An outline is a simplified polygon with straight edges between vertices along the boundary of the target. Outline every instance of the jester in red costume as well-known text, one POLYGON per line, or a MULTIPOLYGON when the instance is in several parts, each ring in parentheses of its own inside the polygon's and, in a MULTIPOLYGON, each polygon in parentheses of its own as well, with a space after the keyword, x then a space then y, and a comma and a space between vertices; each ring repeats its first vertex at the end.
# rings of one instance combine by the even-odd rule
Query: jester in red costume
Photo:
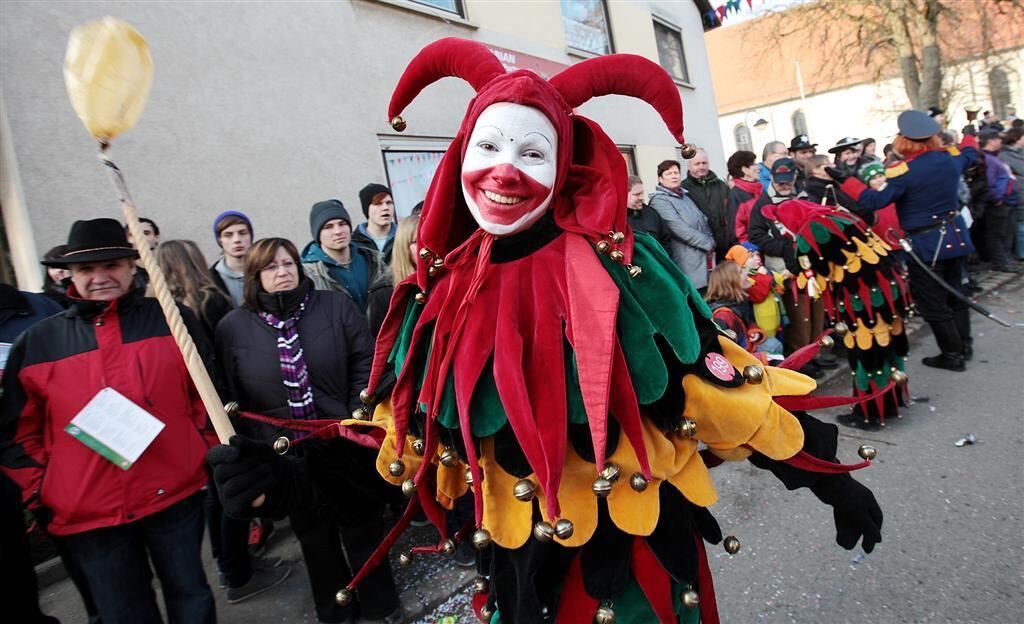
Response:
MULTIPOLYGON (((597 124, 573 111, 592 97, 617 93, 643 99, 656 109, 677 141, 683 142, 682 109, 676 85, 659 66, 639 56, 611 55, 581 62, 547 81, 525 69, 508 74, 485 46, 466 40, 444 39, 424 48, 410 63, 393 96, 389 114, 397 130, 406 125, 399 115, 421 90, 446 75, 463 78, 477 91, 426 195, 418 235, 420 254, 417 272, 397 287, 381 332, 365 399, 372 421, 344 421, 331 430, 363 428, 378 442, 377 471, 412 498, 395 530, 338 599, 350 601, 367 569, 384 558, 402 529, 421 508, 439 531, 438 543, 413 552, 452 552, 456 541, 469 538, 479 550, 475 606, 482 620, 493 623, 589 622, 718 622, 704 542, 722 543, 720 527, 707 509, 718 498, 707 469, 725 460, 747 460, 774 473, 790 488, 808 487, 834 510, 840 545, 871 550, 880 539, 881 512, 870 491, 846 473, 868 464, 841 465, 836 458, 836 429, 801 413, 815 382, 791 370, 769 368, 719 333, 703 300, 655 241, 626 226, 625 166, 614 143, 597 124), (472 491, 475 519, 464 527, 447 527, 445 510, 472 491)), ((323 459, 275 463, 276 481, 267 480, 266 507, 303 505, 303 496, 284 495, 280 482, 329 500, 340 472, 322 469, 323 459)), ((248 457, 213 462, 219 483, 238 477, 248 457)), ((257 487, 252 486, 228 507, 244 511, 257 487)), ((728 551, 738 551, 738 540, 726 538, 728 551)))
POLYGON ((908 394, 904 363, 909 347, 903 320, 909 312, 909 292, 902 267, 892 256, 892 247, 859 217, 846 210, 801 200, 790 200, 764 209, 765 216, 776 221, 780 230, 790 236, 801 271, 794 282, 812 298, 821 298, 835 332, 845 343, 853 381, 853 396, 859 400, 851 413, 843 418, 851 425, 871 427, 884 426, 886 418, 899 416, 899 407, 907 404, 908 394))

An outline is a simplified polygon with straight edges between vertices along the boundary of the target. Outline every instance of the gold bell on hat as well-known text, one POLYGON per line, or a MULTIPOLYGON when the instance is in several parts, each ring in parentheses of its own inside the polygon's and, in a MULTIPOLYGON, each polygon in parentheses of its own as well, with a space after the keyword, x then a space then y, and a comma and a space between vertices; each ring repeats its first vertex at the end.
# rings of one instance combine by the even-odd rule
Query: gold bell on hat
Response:
POLYGON ((411 446, 414 453, 419 456, 423 456, 425 449, 425 440, 418 438, 414 439, 411 446))
POLYGON ((834 341, 831 336, 827 335, 822 335, 817 341, 820 348, 827 349, 831 349, 834 345, 834 341))
POLYGON ((906 386, 909 380, 908 375, 903 371, 897 369, 893 369, 890 373, 890 380, 900 387, 906 386))
POLYGON ((600 473, 602 477, 613 483, 618 480, 620 473, 619 467, 615 463, 607 462, 600 473))
POLYGON ((731 555, 735 555, 740 551, 741 547, 740 541, 734 536, 729 536, 725 537, 723 541, 723 545, 727 553, 731 555))
POLYGON ((290 441, 286 436, 281 436, 274 441, 273 445, 273 449, 277 454, 282 455, 286 454, 290 447, 290 441))
POLYGON ((877 455, 877 451, 876 448, 870 445, 861 445, 858 450, 858 454, 861 458, 865 460, 870 461, 874 460, 877 455))
POLYGON ((390 121, 392 128, 398 132, 403 132, 407 128, 407 124, 403 117, 395 115, 390 121))
POLYGON ((638 277, 642 274, 642 269, 639 265, 627 265, 627 269, 630 277, 634 279, 638 277))
POLYGON ((485 549, 491 545, 492 539, 490 532, 485 529, 481 528, 475 531, 472 535, 472 543, 475 548, 479 550, 485 549))
POLYGON ((451 539, 447 539, 441 544, 440 551, 444 556, 451 556, 455 554, 456 548, 455 542, 451 539))
POLYGON ((407 551, 409 552, 404 552, 399 555, 399 562, 401 566, 406 567, 412 564, 413 560, 413 555, 411 551, 407 551))
POLYGON ((689 159, 693 158, 696 154, 697 150, 693 144, 685 143, 680 146, 680 150, 681 156, 685 159, 689 159))
POLYGON ((565 540, 570 538, 573 534, 574 530, 574 526, 572 522, 563 518, 555 522, 554 529, 555 535, 559 538, 565 540))
POLYGON ((541 542, 550 542, 554 535, 554 528, 548 521, 539 521, 534 525, 533 534, 536 539, 541 542))
POLYGON ((598 253, 602 254, 606 254, 610 252, 611 246, 609 242, 604 240, 602 240, 597 243, 595 247, 598 253))
POLYGON ((354 593, 353 590, 346 587, 339 590, 336 594, 336 603, 341 606, 345 606, 351 603, 354 597, 354 593))
POLYGON ((515 484, 513 488, 513 494, 516 499, 523 502, 531 501, 535 496, 537 486, 531 481, 527 479, 520 479, 515 484))
POLYGON ((389 463, 388 470, 392 477, 398 477, 405 473, 406 468, 404 463, 400 460, 395 460, 389 463))
POLYGON ((433 252, 429 248, 425 247, 421 247, 418 251, 418 255, 421 259, 425 260, 429 260, 433 256, 433 252))
POLYGON ((594 624, 615 624, 616 620, 616 614, 609 604, 605 603, 599 606, 595 614, 594 624))
POLYGON ((844 321, 840 321, 834 324, 833 329, 836 335, 840 337, 844 337, 849 331, 849 327, 844 321))
POLYGON ((630 479, 630 485, 633 490, 637 492, 643 492, 648 488, 649 483, 642 473, 637 472, 632 475, 630 479))
POLYGON ((764 372, 761 367, 754 365, 748 365, 743 370, 743 375, 747 382, 753 384, 759 384, 763 382, 764 372))
POLYGON ((413 479, 408 479, 402 483, 401 489, 403 494, 407 497, 411 497, 415 494, 417 490, 417 486, 413 479))
POLYGON ((609 236, 614 243, 619 244, 623 242, 625 238, 625 234, 622 232, 613 231, 609 232, 609 236))
POLYGON ((365 405, 370 405, 375 403, 375 396, 368 388, 364 388, 359 394, 360 401, 365 405))
POLYGON ((699 607, 699 594, 691 588, 684 591, 681 596, 681 599, 683 606, 689 609, 693 609, 699 607))
POLYGON ((224 409, 228 416, 232 418, 237 417, 240 412, 240 407, 237 401, 230 401, 224 405, 224 409))
POLYGON ((616 249, 609 254, 609 258, 614 262, 620 264, 624 262, 625 258, 624 253, 620 250, 616 249))
POLYGON ((426 292, 419 292, 415 294, 414 299, 416 303, 421 305, 425 303, 427 299, 426 292))

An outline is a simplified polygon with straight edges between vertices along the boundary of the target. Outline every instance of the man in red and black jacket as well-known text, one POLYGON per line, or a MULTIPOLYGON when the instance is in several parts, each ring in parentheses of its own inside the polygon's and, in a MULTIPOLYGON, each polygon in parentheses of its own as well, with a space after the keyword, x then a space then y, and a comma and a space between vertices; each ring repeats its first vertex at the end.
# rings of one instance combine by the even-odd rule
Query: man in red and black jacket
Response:
MULTIPOLYGON (((161 622, 151 583, 150 559, 160 580, 170 622, 214 623, 214 600, 203 571, 200 550, 203 528, 201 489, 207 480, 204 463, 208 417, 157 302, 132 287, 137 253, 128 242, 119 222, 109 219, 76 222, 71 229, 67 253, 45 263, 71 268, 70 308, 31 327, 13 343, 4 373, 0 431, 0 467, 20 486, 24 500, 55 539, 61 540, 88 580, 103 622, 161 622), (68 424, 101 390, 112 388, 165 425, 130 468, 123 469, 66 431, 68 424)), ((209 346, 194 315, 182 307, 183 316, 202 356, 210 354, 209 346)))

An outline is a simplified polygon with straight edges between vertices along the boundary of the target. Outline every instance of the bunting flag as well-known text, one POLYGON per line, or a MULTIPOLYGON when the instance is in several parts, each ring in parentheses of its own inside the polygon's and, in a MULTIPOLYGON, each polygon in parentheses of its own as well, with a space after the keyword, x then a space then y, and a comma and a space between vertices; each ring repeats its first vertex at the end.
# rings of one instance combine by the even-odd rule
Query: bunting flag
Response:
MULTIPOLYGON (((708 21, 714 24, 716 16, 719 23, 723 23, 725 18, 731 14, 739 13, 741 9, 741 0, 726 0, 726 2, 706 14, 708 21)), ((748 10, 753 10, 753 0, 745 0, 748 6, 748 10)))

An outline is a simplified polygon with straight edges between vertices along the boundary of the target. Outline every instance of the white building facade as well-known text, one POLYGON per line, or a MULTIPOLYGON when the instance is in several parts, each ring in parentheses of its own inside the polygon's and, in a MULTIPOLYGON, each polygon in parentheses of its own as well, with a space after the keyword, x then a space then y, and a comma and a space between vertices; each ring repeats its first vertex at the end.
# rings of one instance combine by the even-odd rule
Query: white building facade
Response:
MULTIPOLYGON (((217 253, 211 221, 221 210, 241 210, 252 218, 256 237, 283 236, 302 246, 309 238, 308 215, 311 204, 331 197, 341 199, 357 223, 363 220, 357 194, 370 181, 392 186, 399 215, 405 215, 422 198, 439 158, 456 132, 473 91, 466 83, 452 79, 430 86, 404 113, 409 128, 400 135, 389 126, 386 113, 392 90, 410 59, 426 44, 449 35, 487 43, 506 65, 550 72, 592 56, 614 52, 633 52, 660 63, 675 77, 683 101, 687 140, 705 147, 717 165, 724 159, 698 0, 655 1, 549 0, 531 2, 470 0, 345 0, 330 2, 5 2, 0 5, 0 139, 3 157, 0 178, 5 250, 2 277, 27 290, 38 290, 42 276, 38 260, 48 248, 63 242, 74 219, 121 216, 115 198, 96 156, 96 146, 74 114, 65 93, 61 68, 69 33, 77 25, 109 14, 128 21, 150 42, 156 74, 147 106, 136 127, 113 141, 112 154, 126 176, 141 214, 158 222, 162 237, 197 240, 211 262, 217 253)), ((609 95, 586 104, 580 112, 598 121, 619 145, 628 164, 653 186, 657 162, 678 156, 678 147, 651 106, 630 98, 609 95)))

